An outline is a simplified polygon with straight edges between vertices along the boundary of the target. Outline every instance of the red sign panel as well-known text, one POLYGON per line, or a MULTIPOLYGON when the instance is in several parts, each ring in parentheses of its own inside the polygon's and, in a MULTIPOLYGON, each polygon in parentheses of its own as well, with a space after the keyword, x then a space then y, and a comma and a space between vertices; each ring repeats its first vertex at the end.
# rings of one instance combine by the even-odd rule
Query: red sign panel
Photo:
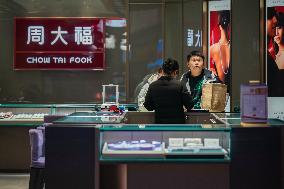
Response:
POLYGON ((104 44, 104 30, 105 20, 102 18, 15 18, 14 35, 15 42, 14 55, 14 69, 19 70, 36 70, 40 69, 53 70, 62 70, 66 69, 71 70, 103 70, 105 65, 104 61, 105 53, 104 44))

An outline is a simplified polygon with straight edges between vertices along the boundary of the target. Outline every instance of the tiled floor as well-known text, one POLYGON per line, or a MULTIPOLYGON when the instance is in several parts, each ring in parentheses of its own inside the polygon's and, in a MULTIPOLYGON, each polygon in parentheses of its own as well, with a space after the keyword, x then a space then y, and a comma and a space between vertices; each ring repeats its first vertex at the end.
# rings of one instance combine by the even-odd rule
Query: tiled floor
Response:
POLYGON ((28 189, 29 178, 29 174, 14 174, 0 173, 0 189, 28 189))

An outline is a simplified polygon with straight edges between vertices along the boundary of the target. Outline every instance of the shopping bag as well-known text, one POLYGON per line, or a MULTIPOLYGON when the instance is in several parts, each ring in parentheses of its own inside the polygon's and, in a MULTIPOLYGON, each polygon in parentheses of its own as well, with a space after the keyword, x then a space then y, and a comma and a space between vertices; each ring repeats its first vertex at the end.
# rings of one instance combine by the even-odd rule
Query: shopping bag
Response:
POLYGON ((227 94, 227 87, 225 84, 217 83, 204 83, 202 87, 201 108, 208 110, 211 112, 224 112, 226 105, 226 101, 227 97, 226 92, 227 94))

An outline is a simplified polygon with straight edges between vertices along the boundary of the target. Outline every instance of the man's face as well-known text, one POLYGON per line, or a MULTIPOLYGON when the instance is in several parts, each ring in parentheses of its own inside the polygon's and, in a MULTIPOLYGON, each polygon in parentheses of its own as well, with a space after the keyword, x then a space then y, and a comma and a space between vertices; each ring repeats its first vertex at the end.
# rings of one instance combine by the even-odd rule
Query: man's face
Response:
POLYGON ((191 70, 193 72, 201 72, 203 68, 203 61, 202 57, 196 56, 192 56, 188 62, 187 65, 190 71, 191 70))
POLYGON ((268 19, 267 22, 267 35, 270 37, 274 37, 275 35, 276 30, 275 28, 277 21, 276 17, 274 16, 273 15, 272 19, 268 19))

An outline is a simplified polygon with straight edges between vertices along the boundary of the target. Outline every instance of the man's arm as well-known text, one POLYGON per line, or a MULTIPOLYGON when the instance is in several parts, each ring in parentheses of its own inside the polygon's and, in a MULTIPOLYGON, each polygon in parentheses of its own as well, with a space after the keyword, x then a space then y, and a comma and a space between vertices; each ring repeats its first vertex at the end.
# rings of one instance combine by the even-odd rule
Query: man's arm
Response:
POLYGON ((152 99, 152 94, 151 94, 152 92, 151 85, 150 85, 146 94, 145 98, 144 107, 149 111, 153 111, 154 109, 154 105, 152 99))
POLYGON ((187 110, 188 111, 189 111, 193 108, 194 104, 192 100, 192 98, 190 94, 184 85, 182 85, 182 102, 184 106, 187 110))
POLYGON ((185 83, 187 82, 186 75, 186 73, 185 73, 181 76, 180 81, 180 82, 185 83))

